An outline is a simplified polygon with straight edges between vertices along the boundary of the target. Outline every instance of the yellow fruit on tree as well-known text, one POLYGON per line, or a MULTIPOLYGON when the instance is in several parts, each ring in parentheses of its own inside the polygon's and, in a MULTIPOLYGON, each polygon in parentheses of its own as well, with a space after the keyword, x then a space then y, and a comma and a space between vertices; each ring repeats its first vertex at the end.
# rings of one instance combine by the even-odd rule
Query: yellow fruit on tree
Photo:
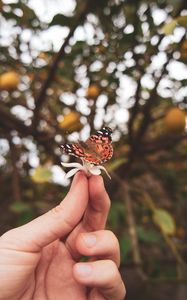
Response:
POLYGON ((182 133, 184 131, 186 123, 186 116, 184 111, 176 107, 172 107, 174 108, 169 109, 165 116, 164 121, 166 129, 169 133, 174 133, 174 134, 178 133, 182 133))
POLYGON ((78 132, 83 128, 83 124, 79 121, 78 122, 72 125, 68 128, 69 129, 65 131, 68 133, 68 134, 76 131, 78 132))
POLYGON ((88 87, 87 94, 88 99, 96 99, 98 96, 100 92, 100 87, 99 89, 98 85, 94 84, 92 84, 88 87))
POLYGON ((82 126, 82 123, 80 121, 80 116, 81 116, 79 112, 73 111, 72 111, 70 112, 64 116, 63 120, 61 121, 59 121, 59 126, 62 130, 70 132, 71 130, 71 132, 75 131, 77 131, 73 129, 80 128, 80 123, 82 126))
POLYGON ((180 50, 180 55, 181 61, 182 59, 185 63, 187 60, 187 40, 185 40, 182 44, 179 50, 180 50))
POLYGON ((19 74, 14 71, 9 71, 7 72, 6 72, 1 75, 0 76, 0 90, 12 90, 16 89, 20 81, 20 77, 19 74))

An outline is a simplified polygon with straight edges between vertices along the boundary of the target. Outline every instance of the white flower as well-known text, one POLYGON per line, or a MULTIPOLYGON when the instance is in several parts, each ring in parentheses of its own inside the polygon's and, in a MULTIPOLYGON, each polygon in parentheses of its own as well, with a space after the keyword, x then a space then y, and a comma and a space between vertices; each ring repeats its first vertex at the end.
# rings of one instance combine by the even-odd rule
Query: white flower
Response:
POLYGON ((82 159, 82 164, 78 163, 62 163, 61 162, 62 166, 69 168, 69 167, 73 167, 73 169, 66 173, 65 178, 66 179, 70 178, 71 177, 76 174, 80 170, 85 172, 87 176, 95 175, 99 175, 101 174, 101 170, 105 171, 105 172, 110 179, 112 178, 110 176, 106 169, 102 166, 98 165, 99 166, 96 166, 93 164, 86 162, 83 160, 82 159))

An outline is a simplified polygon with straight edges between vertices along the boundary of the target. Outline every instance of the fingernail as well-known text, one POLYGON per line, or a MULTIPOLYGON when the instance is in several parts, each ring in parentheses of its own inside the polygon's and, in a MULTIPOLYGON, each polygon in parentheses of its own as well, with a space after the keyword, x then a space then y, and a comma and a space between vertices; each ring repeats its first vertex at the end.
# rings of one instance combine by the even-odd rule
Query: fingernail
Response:
POLYGON ((76 270, 77 273, 81 276, 87 276, 91 274, 92 270, 92 266, 90 264, 86 264, 80 263, 75 266, 76 270))
POLYGON ((96 240, 97 240, 95 235, 93 234, 85 234, 83 238, 85 243, 87 247, 92 247, 96 244, 96 240))

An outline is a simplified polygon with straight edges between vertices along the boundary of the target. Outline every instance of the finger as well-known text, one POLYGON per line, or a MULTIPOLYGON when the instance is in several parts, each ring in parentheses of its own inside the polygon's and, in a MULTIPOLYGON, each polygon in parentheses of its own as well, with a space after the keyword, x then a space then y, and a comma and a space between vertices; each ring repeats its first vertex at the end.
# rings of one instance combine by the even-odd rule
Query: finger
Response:
POLYGON ((87 205, 88 199, 88 181, 83 173, 79 172, 79 173, 75 175, 70 190, 64 200, 56 207, 51 210, 45 214, 26 224, 18 228, 11 230, 4 235, 4 239, 9 240, 10 242, 11 249, 13 244, 17 249, 21 249, 27 251, 39 251, 43 247, 47 245, 57 239, 69 233, 77 224, 81 219, 83 215, 87 205))
POLYGON ((107 218, 110 207, 110 200, 108 195, 105 189, 103 179, 101 176, 91 176, 89 180, 89 201, 87 209, 84 216, 83 223, 84 228, 88 230, 89 231, 99 230, 104 228, 106 223, 107 218))
POLYGON ((87 233, 83 233, 79 234, 79 235, 76 242, 76 246, 78 250, 82 255, 92 257, 96 257, 100 259, 109 259, 115 262, 118 267, 119 267, 120 261, 120 252, 119 243, 114 233, 108 230, 103 230, 94 232, 87 233))
POLYGON ((104 299, 116 300, 120 300, 124 299, 125 295, 125 287, 116 264, 110 260, 100 260, 95 262, 83 263, 78 263, 74 265, 73 272, 74 277, 76 281, 85 286, 97 288, 97 291, 102 295, 104 299))
POLYGON ((82 221, 71 233, 66 241, 66 245, 71 254, 74 258, 74 259, 78 259, 80 258, 80 254, 76 247, 76 240, 78 235, 82 232, 86 232, 99 230, 104 228, 106 223, 107 217, 109 211, 110 205, 110 200, 108 195, 105 189, 102 177, 100 176, 91 176, 88 182, 89 194, 89 199, 87 207, 82 221))

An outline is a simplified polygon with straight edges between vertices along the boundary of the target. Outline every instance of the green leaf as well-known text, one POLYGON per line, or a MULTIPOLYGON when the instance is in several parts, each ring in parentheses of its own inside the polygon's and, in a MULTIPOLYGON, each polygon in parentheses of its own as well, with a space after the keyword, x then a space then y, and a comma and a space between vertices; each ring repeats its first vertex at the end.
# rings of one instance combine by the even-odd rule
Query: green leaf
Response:
POLYGON ((41 183, 50 182, 52 179, 52 171, 47 168, 48 167, 42 166, 40 166, 36 168, 33 173, 31 177, 33 181, 37 183, 41 183))
POLYGON ((112 205, 110 212, 109 211, 108 221, 109 227, 110 225, 113 229, 117 229, 117 228, 122 226, 123 223, 124 225, 125 219, 125 214, 124 207, 123 203, 119 202, 113 202, 112 205))
POLYGON ((169 35, 173 34, 173 32, 177 25, 178 24, 176 20, 174 18, 173 20, 168 23, 167 23, 162 27, 162 31, 165 35, 169 35))
MULTIPOLYGON (((72 50, 71 55, 74 56, 78 54, 82 54, 83 50, 87 45, 86 45, 85 41, 79 41, 73 46, 72 50)), ((70 63, 72 63, 73 56, 72 58, 71 56, 71 60, 70 63)))
POLYGON ((149 244, 153 243, 157 243, 159 242, 161 238, 159 234, 155 231, 150 229, 149 230, 142 228, 144 227, 139 226, 138 228, 137 226, 137 233, 139 240, 145 243, 149 244))
POLYGON ((167 234, 168 235, 174 235, 176 231, 176 227, 174 219, 171 214, 167 211, 163 209, 155 209, 153 216, 153 220, 156 225, 159 226, 163 233, 167 234))
POLYGON ((23 212, 19 218, 18 223, 17 221, 17 226, 20 226, 29 222, 34 218, 34 214, 32 210, 28 210, 28 211, 23 212))
POLYGON ((19 201, 21 202, 15 202, 13 203, 9 206, 10 210, 11 211, 15 213, 20 213, 30 210, 30 205, 26 203, 19 201))
POLYGON ((72 24, 74 19, 73 17, 69 17, 65 16, 62 14, 58 14, 54 16, 53 19, 49 25, 50 26, 58 25, 63 26, 70 27, 72 24))
POLYGON ((127 257, 131 251, 132 247, 130 239, 128 236, 124 236, 122 237, 121 237, 119 242, 120 244, 120 250, 122 262, 125 262, 127 258, 127 257))

